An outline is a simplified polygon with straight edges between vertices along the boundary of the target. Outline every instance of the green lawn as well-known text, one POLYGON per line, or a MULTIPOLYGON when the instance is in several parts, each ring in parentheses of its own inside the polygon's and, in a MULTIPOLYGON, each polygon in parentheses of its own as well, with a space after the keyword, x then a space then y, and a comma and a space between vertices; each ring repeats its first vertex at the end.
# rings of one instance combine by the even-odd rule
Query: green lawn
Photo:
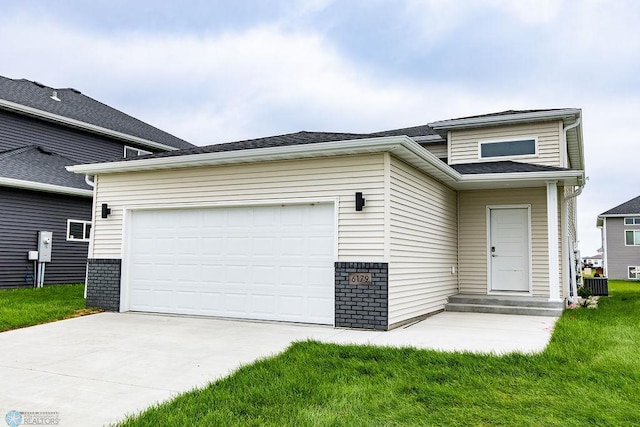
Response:
POLYGON ((567 310, 558 322, 550 344, 542 354, 534 355, 515 354, 500 356, 358 346, 345 346, 307 342, 295 343, 283 354, 242 368, 230 377, 213 383, 204 389, 187 393, 123 422, 123 426, 243 425, 354 426, 396 425, 473 426, 621 426, 640 425, 640 283, 610 282, 611 297, 601 298, 599 309, 567 310))
POLYGON ((0 332, 13 329, 54 321, 86 314, 98 311, 85 308, 85 301, 83 297, 84 285, 52 285, 37 289, 31 288, 26 288, 7 290, 0 290, 0 332))

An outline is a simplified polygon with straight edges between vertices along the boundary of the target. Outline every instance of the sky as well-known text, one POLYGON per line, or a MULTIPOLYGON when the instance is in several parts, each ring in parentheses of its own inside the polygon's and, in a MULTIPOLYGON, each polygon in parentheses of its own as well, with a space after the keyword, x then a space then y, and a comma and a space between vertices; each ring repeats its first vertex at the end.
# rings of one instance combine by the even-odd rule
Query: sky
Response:
POLYGON ((579 200, 579 247, 583 256, 594 255, 601 244, 596 215, 640 195, 640 132, 635 125, 640 111, 640 1, 630 0, 275 0, 151 0, 55 0, 0 0, 0 75, 37 81, 56 88, 72 87, 96 99, 195 144, 202 145, 301 131, 369 132, 420 125, 435 121, 513 109, 582 108, 587 184, 579 200))

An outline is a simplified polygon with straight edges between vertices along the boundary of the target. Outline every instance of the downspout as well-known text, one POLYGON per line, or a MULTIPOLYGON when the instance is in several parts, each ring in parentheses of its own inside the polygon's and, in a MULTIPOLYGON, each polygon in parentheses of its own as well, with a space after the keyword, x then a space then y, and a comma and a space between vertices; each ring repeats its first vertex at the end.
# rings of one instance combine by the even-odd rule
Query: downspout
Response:
MULTIPOLYGON (((584 187, 584 183, 573 192, 565 195, 563 201, 563 205, 562 226, 563 232, 567 233, 567 237, 563 241, 563 254, 566 254, 566 259, 563 259, 563 272, 566 273, 565 278, 565 284, 566 282, 566 276, 570 274, 571 268, 567 265, 567 261, 571 262, 572 258, 569 252, 570 244, 569 246, 568 224, 568 208, 569 200, 578 197, 582 192, 584 187)), ((571 275, 570 282, 570 295, 566 295, 570 303, 577 303, 577 281, 575 275, 571 275)), ((563 136, 565 149, 567 146, 567 132, 572 129, 578 127, 581 123, 581 118, 579 117, 574 123, 564 128, 563 136)), ((576 225, 576 239, 577 241, 577 223, 576 225)), ((574 250, 576 241, 574 243, 574 250)))
POLYGON ((87 184, 88 185, 93 188, 95 187, 95 176, 87 175, 85 175, 85 181, 87 184), (90 180, 90 177, 93 177, 93 180, 90 180))

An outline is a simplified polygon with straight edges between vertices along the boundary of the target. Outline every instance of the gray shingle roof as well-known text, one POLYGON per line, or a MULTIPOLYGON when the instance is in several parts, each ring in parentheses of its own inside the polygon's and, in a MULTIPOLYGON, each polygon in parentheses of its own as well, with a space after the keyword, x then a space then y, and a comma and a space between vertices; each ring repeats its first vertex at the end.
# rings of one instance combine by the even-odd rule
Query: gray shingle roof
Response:
POLYGON ((619 205, 599 215, 601 216, 612 215, 623 215, 627 214, 634 215, 640 215, 640 196, 637 197, 619 205))
POLYGON ((49 113, 130 135, 177 148, 187 148, 194 146, 185 141, 91 98, 74 89, 69 88, 55 89, 42 84, 24 79, 12 79, 0 76, 0 99, 8 101, 49 113), (52 98, 54 90, 59 101, 52 98))
POLYGON ((93 189, 85 183, 84 176, 68 172, 64 167, 72 165, 76 162, 68 158, 57 154, 49 152, 37 146, 27 146, 16 149, 0 152, 0 177, 32 182, 89 190, 93 189))
POLYGON ((369 135, 374 136, 396 136, 405 135, 410 137, 427 136, 431 136, 438 135, 434 129, 427 125, 421 125, 412 127, 398 129, 376 132, 369 135))
POLYGON ((571 170, 571 169, 541 165, 516 162, 512 161, 497 161, 495 162, 485 162, 449 165, 454 169, 461 174, 480 174, 503 173, 513 173, 536 172, 558 171, 571 170))

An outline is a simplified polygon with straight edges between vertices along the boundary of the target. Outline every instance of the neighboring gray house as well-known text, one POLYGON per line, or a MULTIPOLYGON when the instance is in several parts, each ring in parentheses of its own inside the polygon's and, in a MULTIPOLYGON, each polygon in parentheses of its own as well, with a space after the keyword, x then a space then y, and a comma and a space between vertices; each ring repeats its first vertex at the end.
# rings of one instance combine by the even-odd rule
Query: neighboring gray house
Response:
POLYGON ((17 80, 0 77, 0 288, 29 286, 33 283, 34 263, 28 260, 27 252, 36 249, 38 231, 53 231, 52 260, 46 267, 45 284, 57 283, 84 282, 88 243, 91 235, 92 217, 91 211, 93 190, 83 177, 69 172, 64 167, 73 164, 112 160, 139 155, 192 147, 193 145, 86 96, 74 89, 56 89, 24 79, 17 80))
POLYGON ((611 279, 640 280, 640 195, 599 215, 597 219, 597 227, 601 229, 602 242, 604 253, 604 275, 611 279))

